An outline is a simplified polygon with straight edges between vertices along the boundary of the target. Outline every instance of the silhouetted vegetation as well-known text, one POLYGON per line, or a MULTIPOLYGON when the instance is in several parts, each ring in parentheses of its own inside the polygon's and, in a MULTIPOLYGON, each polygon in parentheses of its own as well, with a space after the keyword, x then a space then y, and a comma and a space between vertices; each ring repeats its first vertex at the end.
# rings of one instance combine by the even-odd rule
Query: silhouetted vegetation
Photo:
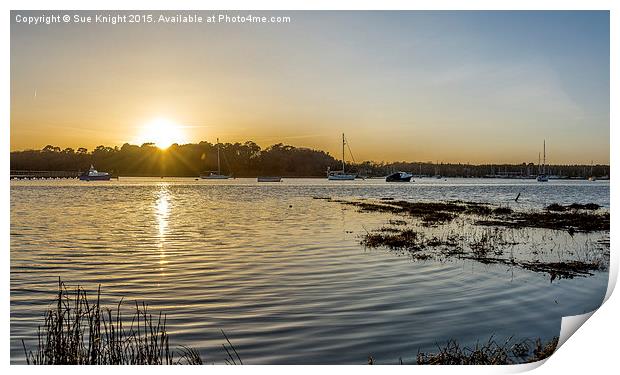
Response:
MULTIPOLYGON (((11 170, 84 171, 92 164, 98 169, 122 176, 198 176, 200 171, 217 170, 217 145, 207 142, 195 144, 173 145, 164 151, 149 143, 139 146, 126 143, 121 147, 98 146, 94 150, 65 148, 49 145, 40 150, 11 151, 11 170)), ((324 151, 291 146, 280 143, 263 149, 251 140, 244 143, 225 143, 220 145, 222 172, 239 177, 253 177, 261 175, 292 177, 324 177, 327 169, 341 169, 341 162, 324 151)), ((539 168, 532 163, 527 164, 505 165, 435 164, 431 162, 396 162, 390 163, 365 161, 357 164, 347 163, 346 169, 365 177, 384 176, 395 171, 409 171, 417 175, 453 177, 524 177, 536 175, 539 168)), ((547 172, 551 175, 560 175, 569 178, 601 177, 609 175, 609 166, 603 165, 590 166, 582 165, 548 165, 547 172)))
POLYGON ((487 342, 482 344, 478 343, 473 347, 463 347, 455 340, 450 340, 444 345, 438 345, 437 352, 431 353, 418 352, 417 357, 417 364, 432 365, 501 365, 516 364, 540 361, 552 355, 556 350, 558 343, 558 337, 543 343, 541 339, 533 341, 528 339, 519 341, 515 341, 511 338, 502 343, 498 343, 492 336, 487 342))
MULTIPOLYGON (((193 348, 182 346, 176 351, 170 348, 170 338, 166 326, 166 316, 161 313, 154 315, 150 313, 146 304, 135 302, 135 309, 128 319, 123 316, 122 300, 113 308, 101 307, 101 294, 100 287, 95 298, 89 298, 84 289, 78 286, 73 293, 66 288, 63 282, 59 279, 57 296, 51 308, 46 312, 43 326, 38 329, 37 348, 33 351, 28 349, 22 340, 27 364, 42 365, 66 364, 71 365, 163 365, 183 364, 194 365, 203 364, 200 353, 193 348)), ((222 332, 226 342, 223 346, 228 355, 227 364, 242 364, 240 356, 224 332, 222 332)))

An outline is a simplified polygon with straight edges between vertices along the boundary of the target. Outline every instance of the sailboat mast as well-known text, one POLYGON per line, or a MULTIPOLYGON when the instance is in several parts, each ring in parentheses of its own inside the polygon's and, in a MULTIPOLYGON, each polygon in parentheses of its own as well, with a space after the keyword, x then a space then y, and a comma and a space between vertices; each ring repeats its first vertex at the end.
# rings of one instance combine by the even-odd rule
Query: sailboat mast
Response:
POLYGON ((543 143, 543 174, 545 174, 546 156, 546 140, 544 140, 543 143))
POLYGON ((342 137, 342 170, 344 174, 345 168, 345 158, 344 160, 345 154, 345 136, 343 132, 342 137))
POLYGON ((217 154, 218 170, 218 174, 221 174, 220 159, 220 153, 219 142, 219 138, 217 138, 217 154))

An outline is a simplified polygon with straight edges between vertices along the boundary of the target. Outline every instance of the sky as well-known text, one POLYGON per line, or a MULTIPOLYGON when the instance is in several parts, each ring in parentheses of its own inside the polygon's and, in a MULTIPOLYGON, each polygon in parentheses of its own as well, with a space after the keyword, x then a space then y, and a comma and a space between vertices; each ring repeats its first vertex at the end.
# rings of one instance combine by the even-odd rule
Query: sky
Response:
MULTIPOLYGON (((280 142, 296 146, 322 149, 339 158, 343 131, 356 160, 485 163, 537 162, 545 139, 549 164, 609 163, 609 77, 609 11, 417 11, 197 12, 205 17, 218 13, 291 17, 290 23, 142 24, 76 24, 29 25, 16 22, 16 16, 35 16, 54 12, 11 12, 11 150, 38 149, 50 144, 65 148, 139 144, 155 137, 151 124, 166 122, 173 141, 196 143, 200 141, 243 142, 251 139, 263 147, 280 142)), ((97 12, 68 13, 94 16, 97 12)), ((164 12, 168 15, 196 12, 164 12)))

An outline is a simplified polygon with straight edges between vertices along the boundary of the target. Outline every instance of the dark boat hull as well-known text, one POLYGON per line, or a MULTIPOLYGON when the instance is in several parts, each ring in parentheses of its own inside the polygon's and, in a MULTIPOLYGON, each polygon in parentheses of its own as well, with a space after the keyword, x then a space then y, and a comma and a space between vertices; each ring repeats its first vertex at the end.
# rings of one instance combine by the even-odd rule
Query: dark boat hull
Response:
POLYGON ((85 176, 83 175, 79 177, 80 180, 85 181, 109 181, 111 178, 111 176, 85 176))
POLYGON ((257 177, 257 181, 260 182, 281 182, 281 177, 277 177, 261 176, 262 177, 257 177))
POLYGON ((407 176, 403 177, 400 173, 395 173, 386 177, 386 182, 410 182, 413 176, 407 176))

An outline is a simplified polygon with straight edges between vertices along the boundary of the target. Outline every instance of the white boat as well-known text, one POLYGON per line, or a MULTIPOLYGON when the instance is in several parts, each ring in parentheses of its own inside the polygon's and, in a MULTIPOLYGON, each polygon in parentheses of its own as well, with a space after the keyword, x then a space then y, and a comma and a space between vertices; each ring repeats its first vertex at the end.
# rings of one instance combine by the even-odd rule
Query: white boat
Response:
POLYGON ((200 174, 200 178, 203 179, 219 179, 217 180, 225 179, 229 179, 230 177, 231 176, 221 174, 220 152, 220 147, 219 138, 217 138, 217 158, 218 168, 217 172, 215 171, 211 171, 203 172, 200 174))
MULTIPOLYGON (((539 174, 537 177, 537 181, 540 182, 548 182, 549 178, 546 173, 545 169, 546 161, 546 142, 544 139, 543 144, 543 161, 542 168, 539 172, 539 174)), ((539 166, 540 164, 540 153, 539 155, 539 166)))
POLYGON ((588 181, 596 181, 596 178, 593 173, 593 160, 591 163, 590 176, 588 177, 588 181))
POLYGON ((259 182, 281 182, 282 177, 280 177, 261 176, 257 178, 258 183, 259 182))
POLYGON ((344 156, 345 152, 345 148, 346 142, 344 132, 342 135, 342 170, 338 171, 332 171, 328 168, 327 172, 327 176, 328 180, 342 181, 346 181, 355 180, 356 176, 355 174, 345 173, 345 158, 344 156))
POLYGON ((356 176, 357 175, 348 174, 342 171, 330 171, 332 172, 328 172, 328 180, 337 180, 346 181, 355 180, 356 176))
POLYGON ((230 177, 231 176, 223 175, 219 174, 213 171, 209 172, 207 173, 209 174, 201 174, 200 177, 202 179, 229 179, 230 177))
POLYGON ((437 161, 435 168, 435 175, 432 177, 436 179, 441 179, 442 177, 440 171, 439 165, 439 161, 437 161))
POLYGON ((111 179, 111 175, 109 173, 105 172, 100 172, 95 169, 93 165, 91 165, 89 171, 82 173, 79 177, 80 180, 85 181, 107 181, 111 179))

